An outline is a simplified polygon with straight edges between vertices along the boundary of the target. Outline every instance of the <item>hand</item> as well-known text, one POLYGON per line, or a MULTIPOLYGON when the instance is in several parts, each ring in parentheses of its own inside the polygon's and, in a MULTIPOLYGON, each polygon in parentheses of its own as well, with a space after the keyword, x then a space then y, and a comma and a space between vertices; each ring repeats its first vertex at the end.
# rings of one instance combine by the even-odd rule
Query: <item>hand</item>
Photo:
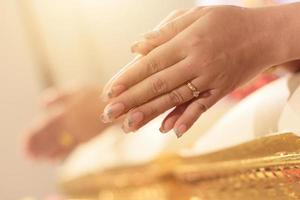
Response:
POLYGON ((281 32, 275 27, 284 23, 283 19, 272 14, 272 8, 249 9, 229 6, 203 7, 191 10, 171 22, 164 25, 145 40, 136 46, 141 46, 146 42, 155 48, 144 53, 147 55, 136 60, 128 66, 117 77, 113 79, 105 92, 111 100, 103 112, 103 120, 107 122, 115 119, 128 112, 129 112, 124 122, 124 132, 135 131, 160 114, 174 107, 176 108, 165 118, 161 128, 162 132, 169 132, 173 127, 178 137, 182 136, 205 111, 227 94, 269 67, 288 61, 287 50, 282 39, 278 39, 280 35, 284 33, 285 29, 281 32), (187 85, 188 81, 200 92, 199 96, 194 94, 187 85))
MULTIPOLYGON (((184 30, 197 20, 197 18, 190 19, 192 20, 186 20, 185 23, 180 24, 182 25, 178 25, 177 21, 180 21, 183 16, 184 18, 184 15, 188 15, 193 11, 189 10, 178 10, 174 11, 168 16, 152 31, 146 34, 144 34, 144 39, 140 41, 136 42, 132 45, 131 50, 133 53, 137 53, 141 55, 146 55, 153 50, 159 46, 167 42, 172 39, 178 34, 184 30), (175 27, 175 31, 174 28, 167 28, 169 27, 175 27), (161 30, 163 27, 164 31, 161 30)), ((279 67, 282 67, 287 70, 295 73, 300 71, 300 60, 294 60, 296 61, 291 61, 286 63, 280 64, 279 67)))
POLYGON ((31 128, 26 132, 25 150, 28 155, 33 158, 43 158, 52 159, 63 158, 66 156, 79 144, 87 141, 101 132, 105 128, 105 124, 99 123, 99 113, 103 109, 103 105, 99 103, 99 98, 100 92, 98 88, 94 87, 83 87, 83 88, 72 90, 61 91, 52 89, 47 90, 43 96, 42 100, 42 104, 46 109, 47 113, 45 117, 40 117, 36 123, 33 123, 31 128))

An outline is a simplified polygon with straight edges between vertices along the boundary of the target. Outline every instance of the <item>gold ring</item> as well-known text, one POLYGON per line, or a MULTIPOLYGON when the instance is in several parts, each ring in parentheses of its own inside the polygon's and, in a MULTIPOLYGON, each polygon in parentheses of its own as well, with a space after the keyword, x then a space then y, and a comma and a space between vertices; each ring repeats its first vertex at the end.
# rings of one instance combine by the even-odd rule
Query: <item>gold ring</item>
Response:
POLYGON ((61 146, 66 148, 71 146, 75 143, 75 139, 73 135, 65 131, 61 133, 58 138, 58 142, 61 146))
POLYGON ((187 85, 187 87, 191 90, 194 97, 197 98, 198 98, 201 92, 190 82, 188 82, 187 85))

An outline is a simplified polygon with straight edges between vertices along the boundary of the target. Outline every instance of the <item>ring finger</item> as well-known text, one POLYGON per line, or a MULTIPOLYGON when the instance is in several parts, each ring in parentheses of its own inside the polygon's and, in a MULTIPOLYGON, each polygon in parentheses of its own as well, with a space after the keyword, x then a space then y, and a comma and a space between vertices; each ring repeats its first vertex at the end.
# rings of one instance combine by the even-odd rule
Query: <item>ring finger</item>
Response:
MULTIPOLYGON (((190 88, 185 84, 174 90, 155 99, 132 110, 128 114, 124 121, 123 128, 125 132, 129 132, 137 130, 150 121, 161 114, 172 108, 183 104, 193 99, 194 95, 190 88)), ((208 86, 208 82, 202 78, 197 78, 190 82, 196 86, 198 91, 205 94, 205 91, 209 90, 208 86)), ((197 98, 201 98, 201 95, 197 98)))

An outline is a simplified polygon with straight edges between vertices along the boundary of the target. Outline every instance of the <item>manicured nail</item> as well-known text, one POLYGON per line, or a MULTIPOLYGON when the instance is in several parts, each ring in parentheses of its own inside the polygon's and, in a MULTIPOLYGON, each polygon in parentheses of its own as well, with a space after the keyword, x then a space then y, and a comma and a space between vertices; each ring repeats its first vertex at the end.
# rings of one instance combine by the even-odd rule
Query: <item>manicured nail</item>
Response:
POLYGON ((114 103, 116 104, 109 105, 105 108, 103 113, 101 117, 103 123, 107 123, 112 122, 112 120, 116 118, 122 114, 125 110, 125 105, 122 103, 114 103))
POLYGON ((127 128, 123 123, 122 128, 123 132, 127 134, 128 133, 130 132, 129 128, 127 128))
POLYGON ((167 131, 163 128, 165 127, 160 127, 159 131, 163 134, 167 133, 167 131))
POLYGON ((109 90, 107 94, 108 98, 113 98, 117 96, 123 92, 125 91, 125 86, 123 85, 117 85, 115 86, 114 86, 109 90))
POLYGON ((166 120, 161 127, 162 131, 162 133, 167 133, 173 129, 174 123, 173 125, 172 121, 166 120))
POLYGON ((175 133, 177 137, 178 138, 182 137, 182 136, 187 130, 187 126, 185 125, 180 125, 179 127, 174 129, 175 133))
POLYGON ((150 39, 154 39, 158 37, 159 36, 159 32, 157 31, 151 31, 147 33, 146 32, 143 36, 145 37, 143 38, 150 39))
POLYGON ((125 132, 129 130, 132 131, 136 130, 134 128, 138 126, 140 122, 142 122, 144 119, 144 113, 140 112, 136 112, 131 114, 127 117, 129 118, 126 118, 124 122, 124 126, 125 132))

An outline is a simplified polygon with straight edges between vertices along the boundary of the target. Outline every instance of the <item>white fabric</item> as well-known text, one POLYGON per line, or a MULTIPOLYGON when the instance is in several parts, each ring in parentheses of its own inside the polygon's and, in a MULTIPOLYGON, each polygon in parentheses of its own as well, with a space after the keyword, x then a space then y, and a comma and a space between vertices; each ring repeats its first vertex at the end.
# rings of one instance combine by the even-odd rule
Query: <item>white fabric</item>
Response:
MULTIPOLYGON (((282 112, 287 104, 291 93, 289 85, 290 80, 295 79, 300 80, 300 75, 295 75, 292 77, 284 77, 262 88, 245 99, 224 116, 212 129, 206 133, 204 137, 199 139, 196 143, 194 148, 193 153, 200 154, 210 152, 242 143, 258 137, 263 136, 283 130, 278 128, 278 123, 282 112)), ((294 130, 290 128, 297 126, 297 118, 294 117, 295 120, 289 124, 285 123, 286 130, 294 130)), ((296 104, 299 110, 299 103, 295 103, 300 100, 291 99, 288 104, 293 106, 293 110, 296 111, 296 104)), ((290 113, 287 113, 285 119, 287 122, 290 117, 290 113)), ((295 97, 299 98, 300 89, 296 92, 295 97)), ((292 113, 296 116, 296 112, 292 113)), ((298 116, 299 116, 300 112, 297 112, 298 116)))
POLYGON ((298 86, 298 87, 295 91, 291 96, 282 113, 279 121, 278 128, 280 132, 292 132, 300 136, 300 86, 298 86))

